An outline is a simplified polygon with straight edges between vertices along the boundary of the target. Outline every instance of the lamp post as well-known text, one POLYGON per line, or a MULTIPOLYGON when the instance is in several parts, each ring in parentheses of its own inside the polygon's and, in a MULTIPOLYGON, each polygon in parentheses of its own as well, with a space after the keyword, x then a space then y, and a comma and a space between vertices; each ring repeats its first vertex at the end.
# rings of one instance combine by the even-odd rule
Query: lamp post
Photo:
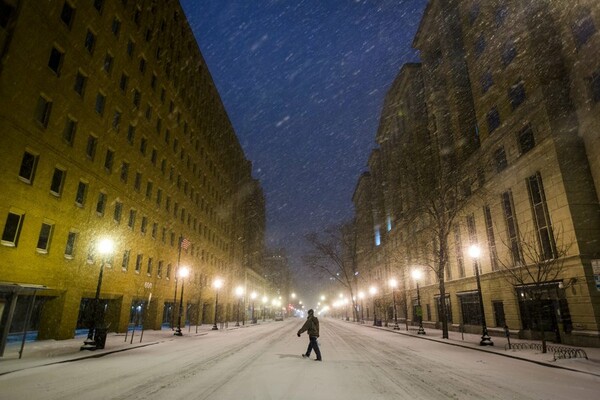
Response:
POLYGON ((234 326, 239 327, 240 325, 239 323, 240 315, 241 299, 244 293, 244 291, 243 287, 239 286, 236 289, 235 293, 238 298, 238 303, 237 312, 236 325, 234 326))
POLYGON ((252 292, 250 297, 251 297, 252 302, 251 307, 252 305, 251 318, 251 323, 253 324, 257 323, 257 321, 255 317, 255 299, 257 298, 257 294, 256 292, 252 292))
POLYGON ((373 311, 374 321, 373 325, 375 326, 377 323, 376 317, 375 300, 375 295, 377 292, 377 288, 373 286, 372 285, 369 289, 369 292, 370 294, 373 299, 373 311))
POLYGON ((358 294, 358 296, 360 300, 361 315, 361 319, 360 323, 363 324, 364 324, 364 315, 363 300, 365 296, 364 292, 360 291, 358 294))
POLYGON ((189 268, 184 266, 179 268, 178 272, 178 276, 181 280, 181 291, 179 307, 178 320, 176 331, 175 330, 174 335, 179 336, 183 336, 181 329, 181 322, 183 310, 183 303, 184 285, 185 279, 189 274, 189 268))
POLYGON ((103 276, 103 271, 106 259, 109 255, 113 253, 114 248, 114 244, 112 240, 107 238, 100 240, 96 248, 101 255, 101 264, 98 278, 96 291, 94 301, 92 307, 92 318, 87 337, 84 342, 83 346, 81 346, 80 350, 94 350, 98 348, 98 334, 97 330, 98 318, 100 312, 99 307, 99 299, 103 276))
POLYGON ((474 244, 469 247, 468 251, 470 256, 474 262, 476 281, 479 301, 481 318, 482 332, 480 343, 481 346, 492 346, 494 345, 488 333, 487 327, 483 300, 480 281, 479 269, 478 260, 481 252, 479 246, 474 244))
POLYGON ((219 278, 216 278, 213 283, 213 286, 216 290, 215 304, 214 317, 214 323, 212 329, 213 330, 218 330, 217 322, 218 310, 218 298, 219 290, 222 286, 223 284, 223 280, 219 278))
POLYGON ((420 269, 416 269, 412 271, 412 276, 416 283, 417 293, 417 306, 416 313, 419 320, 419 328, 417 333, 420 334, 426 334, 426 333, 423 327, 422 320, 423 320, 422 315, 423 315, 420 298, 420 294, 419 281, 422 277, 422 273, 420 269))
POLYGON ((389 280, 389 284, 392 289, 393 308, 394 316, 394 325, 393 329, 395 330, 399 330, 399 327, 397 317, 397 310, 395 294, 395 289, 397 286, 397 280, 393 278, 389 280))

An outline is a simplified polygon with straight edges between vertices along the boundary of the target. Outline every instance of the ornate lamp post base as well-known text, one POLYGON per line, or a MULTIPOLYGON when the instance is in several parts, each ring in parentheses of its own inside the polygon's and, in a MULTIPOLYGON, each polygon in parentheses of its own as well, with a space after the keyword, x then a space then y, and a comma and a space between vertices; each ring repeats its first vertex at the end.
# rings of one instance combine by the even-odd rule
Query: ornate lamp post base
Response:
POLYGON ((487 329, 483 332, 480 342, 480 345, 483 346, 494 346, 494 344, 488 334, 487 329))

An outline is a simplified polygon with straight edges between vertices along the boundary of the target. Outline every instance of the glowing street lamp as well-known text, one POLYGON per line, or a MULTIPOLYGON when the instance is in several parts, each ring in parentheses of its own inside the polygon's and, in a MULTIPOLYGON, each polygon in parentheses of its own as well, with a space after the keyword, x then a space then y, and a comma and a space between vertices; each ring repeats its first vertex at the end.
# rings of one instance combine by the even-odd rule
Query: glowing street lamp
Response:
POLYGON ((481 289, 478 260, 480 256, 481 251, 478 245, 472 244, 468 250, 469 256, 473 259, 475 270, 477 288, 480 307, 481 320, 482 330, 482 334, 480 342, 480 346, 492 346, 494 345, 488 333, 486 322, 485 312, 481 289))
POLYGON ((395 294, 395 288, 396 290, 398 284, 396 279, 392 278, 391 280, 390 278, 389 284, 392 289, 393 306, 394 316, 394 325, 393 329, 395 330, 399 330, 399 327, 397 319, 397 310, 395 294))
POLYGON ((184 286, 185 278, 189 276, 189 268, 184 266, 179 268, 178 272, 178 276, 181 280, 181 291, 179 308, 177 328, 173 335, 182 336, 181 326, 181 322, 183 310, 183 302, 184 286))
POLYGON ((239 320, 241 304, 241 300, 243 296, 244 292, 244 288, 240 286, 238 286, 235 291, 235 293, 238 298, 238 302, 237 317, 236 324, 235 326, 239 327, 239 320))
POLYGON ((98 348, 104 348, 104 343, 98 343, 102 341, 98 334, 97 326, 100 312, 99 299, 103 277, 103 271, 106 259, 114 252, 114 242, 110 239, 106 238, 99 241, 97 245, 97 250, 101 256, 101 262, 94 301, 92 307, 92 317, 87 337, 80 349, 81 350, 94 350, 98 348))
POLYGON ((372 285, 369 289, 369 293, 373 299, 373 311, 374 321, 373 325, 376 326, 377 324, 376 314, 375 301, 375 296, 377 293, 377 288, 373 286, 372 285))
POLYGON ((216 278, 213 283, 213 287, 215 288, 216 292, 215 302, 214 323, 212 330, 218 330, 217 322, 218 306, 218 298, 219 290, 223 285, 223 280, 219 278, 216 278))
POLYGON ((416 283, 417 291, 417 304, 416 313, 419 320, 419 328, 417 333, 420 334, 426 334, 426 333, 423 327, 422 320, 423 320, 422 315, 423 315, 422 310, 420 296, 419 281, 422 277, 422 271, 419 269, 414 269, 411 274, 416 283))

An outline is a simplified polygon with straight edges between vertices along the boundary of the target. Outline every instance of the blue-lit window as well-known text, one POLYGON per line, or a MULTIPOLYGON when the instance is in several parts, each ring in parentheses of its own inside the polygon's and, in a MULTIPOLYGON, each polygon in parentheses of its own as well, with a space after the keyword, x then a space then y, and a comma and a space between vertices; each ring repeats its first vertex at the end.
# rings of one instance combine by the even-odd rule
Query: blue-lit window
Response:
POLYGON ((508 94, 513 111, 514 110, 525 101, 526 97, 525 89, 523 81, 519 81, 510 87, 508 94))
POLYGON ((585 44, 596 31, 596 28, 592 19, 589 9, 585 9, 580 11, 579 15, 576 21, 572 24, 571 28, 576 44, 577 48, 579 48, 585 44))
POLYGON ((392 220, 390 216, 387 216, 386 225, 388 233, 390 230, 391 232, 392 226, 392 220))
POLYGON ((484 51, 486 47, 486 44, 485 39, 483 36, 479 36, 476 41, 475 44, 475 56, 477 57, 481 56, 484 51))
POLYGON ((380 227, 378 226, 376 226, 374 231, 374 235, 375 245, 377 246, 381 245, 381 238, 380 227))
POLYGON ((487 115, 488 133, 492 133, 494 130, 500 126, 500 116, 496 106, 489 111, 487 115))
POLYGON ((490 70, 488 70, 482 75, 481 80, 482 92, 485 93, 488 91, 493 84, 493 78, 492 74, 490 70))
POLYGON ((501 57, 503 65, 505 67, 512 63, 517 54, 516 46, 515 45, 514 41, 511 39, 506 42, 505 43, 503 48, 501 57))

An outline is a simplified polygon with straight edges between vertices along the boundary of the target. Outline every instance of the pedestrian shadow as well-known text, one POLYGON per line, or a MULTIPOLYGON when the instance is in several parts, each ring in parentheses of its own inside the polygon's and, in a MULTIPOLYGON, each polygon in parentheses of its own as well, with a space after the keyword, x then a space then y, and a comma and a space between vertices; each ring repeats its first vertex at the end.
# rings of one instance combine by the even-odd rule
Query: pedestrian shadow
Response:
POLYGON ((276 354, 280 357, 278 358, 303 358, 299 355, 291 354, 276 354))

